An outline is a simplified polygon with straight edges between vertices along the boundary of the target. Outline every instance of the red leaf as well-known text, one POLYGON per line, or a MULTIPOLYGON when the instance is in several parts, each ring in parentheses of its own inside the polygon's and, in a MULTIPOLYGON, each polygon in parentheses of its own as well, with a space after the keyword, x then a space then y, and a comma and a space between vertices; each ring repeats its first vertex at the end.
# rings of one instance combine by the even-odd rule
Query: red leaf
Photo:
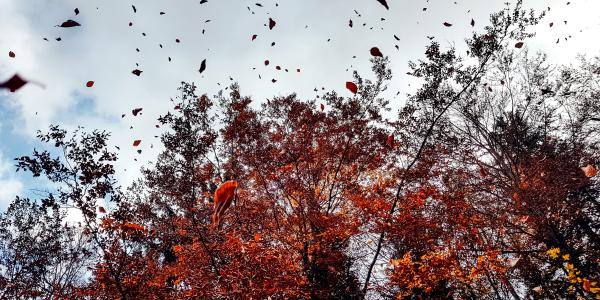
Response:
POLYGON ((134 116, 138 116, 136 115, 141 112, 143 108, 136 108, 132 110, 132 113, 134 116))
POLYGON ((346 88, 352 92, 354 94, 356 94, 358 89, 358 87, 352 82, 346 82, 346 88))
POLYGON ((9 57, 14 58, 15 58, 16 55, 15 54, 13 51, 9 51, 9 57))
POLYGON ((86 87, 88 87, 88 88, 93 86, 94 85, 94 81, 89 81, 86 83, 86 87))
POLYGON ((374 47, 370 49, 370 54, 373 56, 383 57, 383 55, 380 50, 376 47, 374 47))
POLYGON ((256 34, 252 35, 252 36, 251 40, 254 41, 257 37, 257 35, 256 34))
POLYGON ((453 25, 451 23, 445 22, 442 24, 447 27, 451 27, 453 25))
POLYGON ((140 145, 141 141, 142 140, 136 140, 133 142, 133 146, 136 147, 140 145))
POLYGON ((391 148, 394 148, 394 137, 393 135, 389 135, 387 138, 387 143, 386 141, 387 145, 391 148))
POLYGON ((104 207, 100 206, 99 205, 98 210, 100 213, 106 213, 106 211, 104 207))
POLYGON ((269 18, 269 28, 271 31, 276 24, 276 22, 271 18, 269 18))
POLYGON ((136 69, 132 71, 133 74, 137 76, 140 76, 143 71, 139 70, 140 69, 136 69))
POLYGON ((320 104, 320 107, 321 111, 324 111, 325 107, 324 104, 320 104))
POLYGON ((514 45, 516 46, 514 47, 519 49, 523 47, 524 43, 522 42, 518 42, 514 45))
POLYGON ((0 88, 5 88, 10 90, 10 92, 15 92, 29 82, 23 79, 17 74, 15 74, 8 80, 2 83, 0 83, 0 88))
POLYGON ((72 27, 81 26, 78 22, 69 19, 69 20, 66 21, 62 23, 59 27, 67 28, 72 27))
POLYGON ((265 60, 264 63, 265 66, 269 65, 270 61, 269 63, 269 60, 265 60))

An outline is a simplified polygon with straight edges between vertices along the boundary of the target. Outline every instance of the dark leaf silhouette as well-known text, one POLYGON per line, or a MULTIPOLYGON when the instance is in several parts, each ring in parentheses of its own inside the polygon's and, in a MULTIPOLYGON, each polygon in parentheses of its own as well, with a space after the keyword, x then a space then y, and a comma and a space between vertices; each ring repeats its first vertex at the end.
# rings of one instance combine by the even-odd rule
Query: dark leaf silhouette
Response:
POLYGON ((207 0, 201 0, 200 3, 201 4, 207 3, 209 1, 207 0))
POLYGON ((358 87, 352 82, 346 82, 346 88, 352 92, 354 94, 356 94, 358 89, 358 87))
POLYGON ((270 62, 268 61, 270 60, 265 60, 264 63, 265 66, 268 66, 270 62))
POLYGON ((473 28, 475 26, 475 22, 474 19, 472 19, 470 24, 473 28))
POLYGON ((519 49, 523 47, 524 43, 522 42, 518 42, 514 45, 516 46, 514 47, 519 49))
POLYGON ((132 114, 135 116, 137 116, 139 112, 140 113, 141 112, 143 108, 136 108, 132 110, 132 114))
POLYGON ((89 81, 86 83, 86 87, 92 87, 94 85, 94 81, 89 81))
POLYGON ((140 76, 143 71, 139 70, 140 69, 136 69, 132 71, 132 75, 133 74, 137 76, 140 76))
POLYGON ((204 72, 206 68, 206 59, 204 59, 201 63, 199 70, 199 72, 200 74, 204 72))
POLYGON ((376 0, 381 4, 382 4, 385 8, 389 10, 389 7, 386 0, 376 0))
POLYGON ((139 146, 141 142, 141 140, 134 140, 133 145, 135 147, 139 146))
POLYGON ((29 82, 27 81, 22 78, 17 74, 15 74, 8 80, 2 83, 0 83, 0 88, 4 88, 8 89, 12 92, 16 91, 29 82))
POLYGON ((254 41, 257 37, 256 33, 255 35, 254 33, 251 38, 252 41, 254 41))
POLYGON ((383 54, 381 52, 378 47, 374 47, 370 49, 370 53, 372 56, 383 57, 383 54))
POLYGON ((269 18, 269 23, 268 25, 270 30, 271 30, 275 27, 276 23, 272 18, 269 18))
POLYGON ((447 27, 451 27, 453 25, 451 23, 445 22, 442 24, 447 27))
POLYGON ((135 6, 133 4, 132 6, 133 12, 136 13, 137 13, 137 10, 135 6))
POLYGON ((79 13, 79 9, 77 8, 74 9, 75 15, 78 15, 79 13))
POLYGON ((13 51, 9 51, 9 57, 14 58, 15 58, 16 55, 15 54, 13 51))
POLYGON ((68 28, 72 27, 81 26, 79 23, 73 20, 70 19, 62 23, 59 27, 68 28))

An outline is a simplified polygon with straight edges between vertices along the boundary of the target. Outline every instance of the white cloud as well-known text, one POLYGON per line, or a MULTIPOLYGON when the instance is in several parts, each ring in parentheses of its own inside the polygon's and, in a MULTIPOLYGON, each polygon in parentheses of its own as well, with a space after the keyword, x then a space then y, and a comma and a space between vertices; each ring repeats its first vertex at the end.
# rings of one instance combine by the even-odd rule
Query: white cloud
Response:
POLYGON ((18 195, 22 192, 23 188, 23 184, 14 176, 15 172, 12 160, 7 160, 0 151, 0 210, 5 207, 9 205, 14 199, 18 195))

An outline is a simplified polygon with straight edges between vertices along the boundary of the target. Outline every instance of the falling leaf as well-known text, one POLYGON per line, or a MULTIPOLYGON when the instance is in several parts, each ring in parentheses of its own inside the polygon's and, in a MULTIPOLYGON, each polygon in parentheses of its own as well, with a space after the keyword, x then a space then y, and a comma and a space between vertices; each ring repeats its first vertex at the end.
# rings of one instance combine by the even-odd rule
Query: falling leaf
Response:
POLYGON ((394 38, 398 41, 400 41, 400 38, 398 36, 394 35, 394 38))
POLYGON ((387 0, 376 0, 381 4, 385 7, 385 8, 389 10, 389 7, 386 1, 387 0))
POLYGON ((209 1, 207 0, 201 0, 200 3, 201 4, 207 3, 209 1))
POLYGON ((321 103, 320 106, 321 111, 324 111, 325 107, 324 104, 321 103))
POLYGON ((515 48, 519 49, 523 47, 524 43, 522 42, 518 42, 515 44, 515 48))
POLYGON ((14 58, 15 58, 16 55, 15 54, 13 51, 9 51, 9 57, 14 58))
POLYGON ((133 142, 133 146, 136 147, 140 145, 141 141, 142 140, 136 140, 133 142))
POLYGON ((281 70, 281 67, 280 66, 276 66, 276 70, 281 70))
POLYGON ((251 40, 254 41, 257 37, 257 35, 256 34, 252 35, 252 36, 251 40))
POLYGON ((269 25, 268 25, 270 30, 274 29, 273 28, 276 24, 276 22, 271 18, 269 18, 269 25))
POLYGON ((132 113, 134 116, 138 116, 136 115, 141 112, 143 108, 136 108, 132 110, 132 113))
POLYGON ((0 88, 4 88, 9 89, 10 92, 15 92, 29 82, 23 79, 17 74, 15 74, 8 80, 2 83, 0 83, 0 88))
POLYGON ((180 43, 180 39, 177 38, 175 41, 177 42, 175 43, 180 43))
POLYGON ((106 211, 104 207, 100 206, 99 205, 98 210, 100 213, 106 213, 106 211))
POLYGON ((204 72, 206 68, 206 59, 204 59, 201 63, 199 70, 199 72, 200 74, 204 72))
POLYGON ((78 15, 79 13, 79 9, 77 8, 74 9, 75 15, 78 15))
POLYGON ((350 18, 349 23, 349 27, 351 27, 352 29, 353 25, 353 22, 350 18))
POLYGON ((442 24, 447 27, 449 27, 453 26, 451 23, 445 22, 442 24))
POLYGON ((370 54, 373 56, 383 57, 383 55, 380 50, 376 47, 374 47, 370 49, 370 54))
POLYGON ((140 69, 136 69, 132 71, 133 74, 137 76, 140 76, 143 71, 139 70, 140 69))
POLYGON ((158 14, 162 15, 165 15, 165 12, 161 12, 158 14))
POLYGON ((356 94, 358 89, 358 87, 352 82, 346 82, 346 88, 352 92, 354 94, 356 94))
POLYGON ((88 87, 88 88, 93 86, 94 85, 94 81, 89 81, 86 83, 86 87, 88 87))
POLYGON ((472 19, 470 25, 471 23, 472 28, 473 27, 475 26, 475 22, 474 19, 472 19))
POLYGON ((268 66, 270 62, 268 61, 270 60, 265 60, 264 63, 265 66, 268 66))
POLYGON ((552 22, 550 22, 549 25, 549 27, 553 27, 554 23, 552 22))
POLYGON ((133 5, 132 6, 133 12, 136 13, 137 11, 136 7, 133 5))
POLYGON ((70 19, 62 23, 59 27, 67 28, 71 27, 82 26, 79 23, 73 20, 70 19))
POLYGON ((274 83, 278 81, 275 79, 270 80, 273 82, 271 83, 274 83))
POLYGON ((594 177, 597 175, 597 171, 595 167, 591 165, 587 165, 586 167, 583 167, 580 169, 584 172, 585 176, 589 178, 594 177))

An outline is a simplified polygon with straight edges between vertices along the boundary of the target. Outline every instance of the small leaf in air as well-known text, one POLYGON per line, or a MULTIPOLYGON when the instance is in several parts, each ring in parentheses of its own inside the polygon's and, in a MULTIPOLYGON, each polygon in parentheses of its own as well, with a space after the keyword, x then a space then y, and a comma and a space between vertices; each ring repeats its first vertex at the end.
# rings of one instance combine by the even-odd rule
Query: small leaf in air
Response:
POLYGON ((383 57, 383 55, 379 49, 378 47, 374 47, 370 49, 370 54, 373 56, 383 57))
POLYGON ((132 110, 132 114, 135 116, 137 116, 139 112, 140 113, 141 112, 143 108, 136 108, 132 110))
POLYGON ((272 30, 276 24, 276 22, 271 18, 269 18, 269 25, 268 25, 270 30, 272 30))
POLYGON ((62 23, 59 27, 67 28, 71 27, 82 26, 79 23, 73 20, 70 19, 62 23))
POLYGON ((352 82, 346 82, 346 88, 352 92, 354 94, 356 94, 358 89, 358 87, 352 82))
POLYGON ((200 74, 204 72, 206 68, 206 59, 204 59, 201 63, 199 70, 199 72, 200 74))

